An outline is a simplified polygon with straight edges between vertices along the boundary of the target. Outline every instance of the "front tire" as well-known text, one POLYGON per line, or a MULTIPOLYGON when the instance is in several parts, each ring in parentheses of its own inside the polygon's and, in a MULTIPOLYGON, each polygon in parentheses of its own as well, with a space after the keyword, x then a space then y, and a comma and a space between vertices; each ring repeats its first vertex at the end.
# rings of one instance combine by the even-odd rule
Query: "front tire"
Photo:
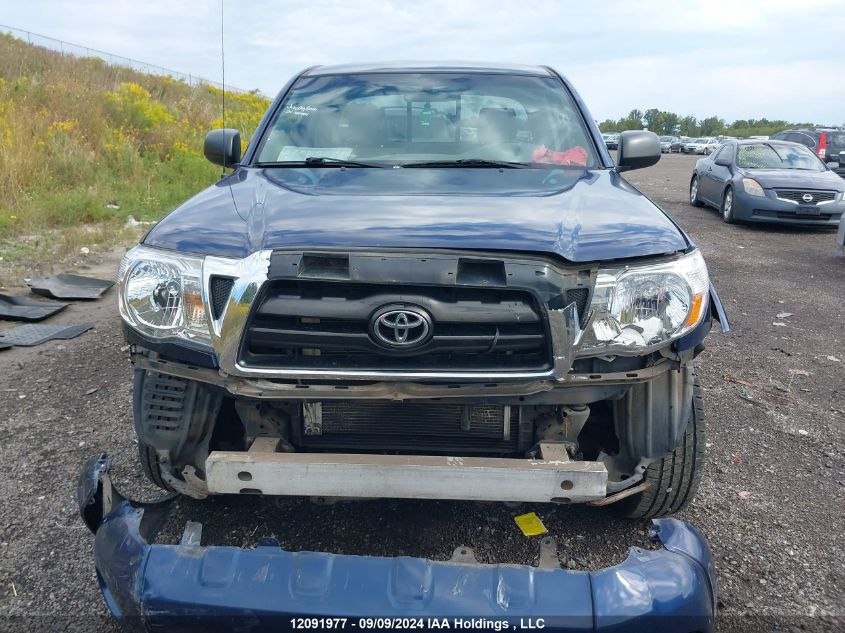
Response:
POLYGON ((691 206, 700 207, 705 206, 698 196, 699 180, 697 175, 693 175, 690 184, 690 189, 689 198, 691 206))
POLYGON ((723 221, 728 224, 734 224, 736 221, 734 207, 735 202, 734 195, 732 188, 728 186, 723 195, 720 211, 721 211, 723 221))
POLYGON ((706 442, 704 408, 698 381, 695 377, 693 387, 693 399, 690 416, 685 432, 681 441, 669 455, 650 464, 645 471, 643 481, 651 484, 646 490, 612 504, 613 508, 625 518, 644 519, 674 514, 684 509, 692 501, 699 486, 706 442))

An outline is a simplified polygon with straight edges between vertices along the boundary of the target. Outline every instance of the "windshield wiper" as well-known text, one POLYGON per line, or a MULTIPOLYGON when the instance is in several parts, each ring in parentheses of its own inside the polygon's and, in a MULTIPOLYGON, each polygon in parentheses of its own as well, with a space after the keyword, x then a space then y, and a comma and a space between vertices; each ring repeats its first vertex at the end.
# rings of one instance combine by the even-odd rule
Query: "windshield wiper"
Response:
POLYGON ((317 166, 324 167, 350 167, 373 168, 383 168, 383 165, 326 157, 307 157, 301 161, 279 161, 259 162, 255 163, 255 167, 295 167, 302 166, 313 167, 317 166))
POLYGON ((425 168, 430 167, 434 168, 443 167, 468 167, 501 168, 529 168, 531 163, 481 159, 483 158, 464 158, 462 159, 427 161, 423 162, 405 163, 400 166, 404 168, 425 168))

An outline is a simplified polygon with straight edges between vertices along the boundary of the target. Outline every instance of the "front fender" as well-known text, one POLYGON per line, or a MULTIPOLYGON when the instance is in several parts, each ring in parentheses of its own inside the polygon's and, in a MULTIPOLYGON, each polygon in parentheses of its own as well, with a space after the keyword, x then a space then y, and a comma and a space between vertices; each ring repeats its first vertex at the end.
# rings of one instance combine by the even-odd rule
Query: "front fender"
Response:
POLYGON ((729 332, 731 328, 724 306, 722 303, 715 287, 711 281, 710 288, 710 309, 712 318, 719 322, 723 333, 729 332))

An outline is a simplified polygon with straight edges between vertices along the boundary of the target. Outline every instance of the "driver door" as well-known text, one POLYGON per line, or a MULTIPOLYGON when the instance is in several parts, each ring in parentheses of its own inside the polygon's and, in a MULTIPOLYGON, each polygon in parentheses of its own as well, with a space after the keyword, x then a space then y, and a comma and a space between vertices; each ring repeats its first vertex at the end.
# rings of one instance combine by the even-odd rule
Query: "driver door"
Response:
POLYGON ((732 175, 730 167, 716 164, 716 158, 728 159, 732 164, 734 157, 734 145, 726 144, 722 146, 710 156, 710 171, 708 171, 710 189, 707 198, 716 204, 720 204, 724 190, 732 175))
POLYGON ((702 160, 702 166, 699 173, 699 196, 705 200, 714 204, 719 202, 714 175, 714 170, 716 166, 714 161, 717 156, 721 155, 726 147, 721 147, 702 160))

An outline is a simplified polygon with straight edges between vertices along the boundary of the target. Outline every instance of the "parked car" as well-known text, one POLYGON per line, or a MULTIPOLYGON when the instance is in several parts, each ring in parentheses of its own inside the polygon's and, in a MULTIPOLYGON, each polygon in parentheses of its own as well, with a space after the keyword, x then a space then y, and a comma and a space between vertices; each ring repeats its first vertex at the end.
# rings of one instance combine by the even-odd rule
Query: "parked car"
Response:
MULTIPOLYGON (((118 274, 120 311, 135 370, 133 413, 141 463, 153 484, 199 499, 222 493, 357 498, 411 498, 570 503, 597 501, 635 519, 675 513, 690 503, 698 486, 705 450, 703 397, 692 365, 714 320, 728 324, 700 250, 665 212, 622 179, 620 172, 654 165, 661 157, 659 139, 649 131, 627 131, 619 135, 615 165, 590 115, 568 82, 550 68, 470 64, 315 66, 296 76, 271 105, 243 155, 237 130, 213 130, 203 149, 210 162, 235 170, 158 222, 124 258, 118 274)), ((187 614, 198 630, 197 618, 213 610, 221 628, 237 613, 318 615, 375 612, 380 615, 489 613, 506 618, 533 612, 565 622, 566 609, 576 609, 590 628, 599 614, 636 631, 627 614, 681 618, 688 630, 713 631, 712 560, 702 539, 680 521, 657 523, 656 533, 670 540, 666 548, 634 555, 611 572, 570 572, 553 563, 540 575, 529 567, 478 565, 464 556, 457 572, 455 563, 285 552, 276 547, 203 549, 196 525, 187 529, 179 547, 149 544, 141 516, 149 507, 130 504, 107 483, 108 461, 99 456, 86 463, 78 496, 85 521, 97 532, 95 561, 111 608, 125 615, 187 614)))
POLYGON ((845 253, 845 220, 840 219, 839 227, 837 235, 837 245, 839 250, 845 253))
POLYGON ((696 162, 690 183, 690 202, 695 206, 709 205, 719 210, 725 222, 731 223, 739 221, 823 225, 837 226, 845 208, 845 182, 835 174, 812 152, 802 145, 790 142, 745 140, 727 142, 711 155, 696 162))
POLYGON ((610 133, 605 139, 605 144, 607 149, 618 149, 619 145, 620 134, 616 133, 610 133))
POLYGON ((673 144, 680 144, 680 138, 675 136, 660 136, 661 150, 662 153, 671 153, 672 151, 673 144))
POLYGON ((771 136, 772 140, 782 140, 800 143, 813 151, 819 158, 828 163, 832 170, 845 179, 845 130, 829 128, 806 128, 783 131, 771 136))
POLYGON ((691 139, 687 137, 680 136, 682 137, 674 137, 675 140, 671 143, 670 149, 672 153, 681 153, 683 145, 691 139))
POLYGON ((718 147, 719 143, 714 137, 702 137, 691 140, 682 146, 682 152, 689 154, 699 154, 708 155, 718 147))

